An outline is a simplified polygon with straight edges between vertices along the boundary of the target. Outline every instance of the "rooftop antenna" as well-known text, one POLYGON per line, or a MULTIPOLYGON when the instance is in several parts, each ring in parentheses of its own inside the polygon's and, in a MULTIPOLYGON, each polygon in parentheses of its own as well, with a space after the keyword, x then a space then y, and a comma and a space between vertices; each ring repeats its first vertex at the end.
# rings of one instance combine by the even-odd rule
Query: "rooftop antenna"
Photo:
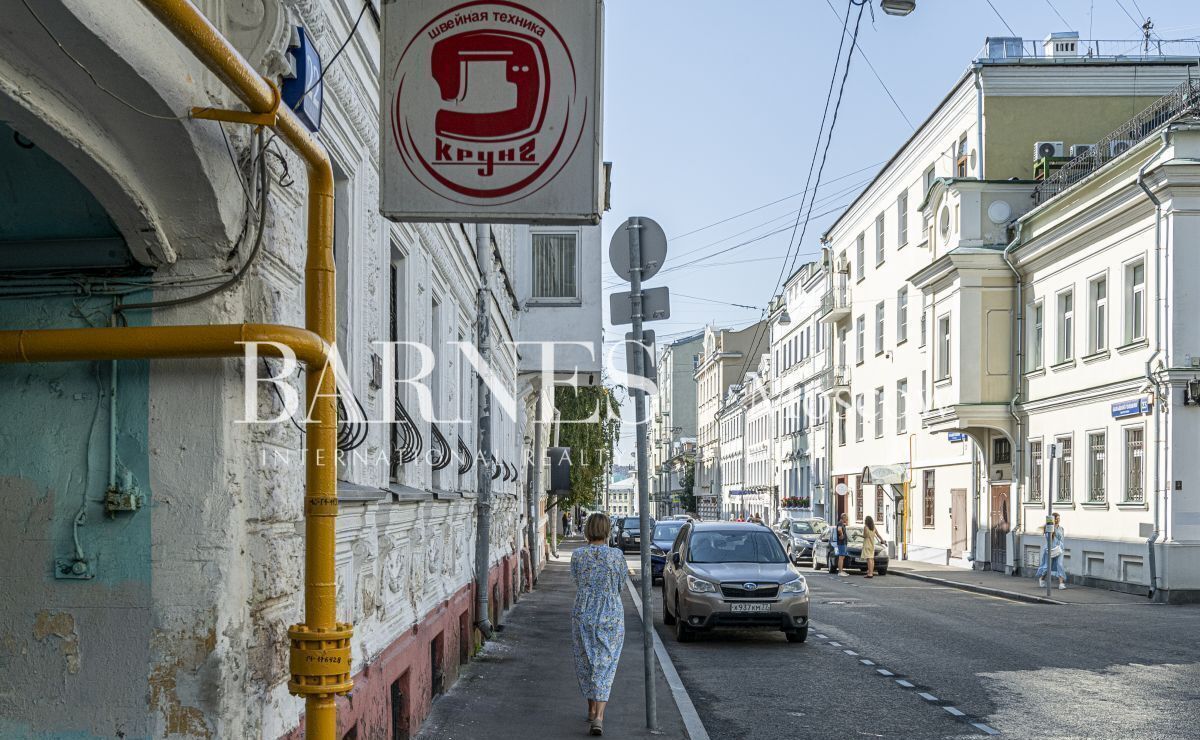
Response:
POLYGON ((1154 25, 1151 18, 1148 16, 1142 26, 1144 41, 1144 55, 1148 55, 1149 45, 1154 25))

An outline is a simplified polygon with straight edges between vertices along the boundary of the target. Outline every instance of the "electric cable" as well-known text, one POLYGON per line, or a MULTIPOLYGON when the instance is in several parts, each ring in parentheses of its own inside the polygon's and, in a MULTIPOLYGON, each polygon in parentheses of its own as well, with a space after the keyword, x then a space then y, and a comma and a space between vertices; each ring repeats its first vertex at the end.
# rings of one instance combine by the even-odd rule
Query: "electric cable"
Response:
POLYGON ((999 19, 1000 19, 1013 37, 1020 36, 1012 28, 998 10, 991 0, 985 0, 999 19))
POLYGON ((1050 0, 1045 0, 1046 3, 1063 24, 1069 29, 1072 25, 1067 21, 1057 9, 1051 2, 1050 0))
POLYGON ((322 70, 317 80, 307 88, 291 108, 296 111, 310 93, 321 84, 326 74, 332 67, 353 38, 360 23, 366 12, 371 7, 371 0, 364 0, 363 5, 355 21, 346 37, 328 62, 322 64, 322 70))
MULTIPOLYGON (((259 207, 257 229, 254 243, 242 266, 226 281, 207 290, 192 295, 158 301, 123 304, 118 307, 119 312, 177 306, 197 302, 222 293, 238 284, 249 271, 261 249, 264 234, 271 179, 267 175, 266 158, 257 158, 259 162, 258 168, 259 190, 259 207)), ((261 128, 256 135, 258 143, 262 144, 261 128)))
POLYGON ((144 116, 158 120, 175 121, 187 120, 191 116, 174 116, 157 114, 149 112, 128 101, 102 84, 89 68, 73 55, 59 40, 42 19, 33 9, 27 0, 21 0, 22 4, 37 23, 66 57, 88 76, 94 86, 124 106, 144 116))
MULTIPOLYGON (((915 131, 916 127, 906 114, 898 102, 890 89, 876 69, 860 45, 856 42, 855 47, 895 107, 910 128, 915 131)), ((826 0, 826 4, 837 18, 837 11, 832 4, 831 0, 826 0)))

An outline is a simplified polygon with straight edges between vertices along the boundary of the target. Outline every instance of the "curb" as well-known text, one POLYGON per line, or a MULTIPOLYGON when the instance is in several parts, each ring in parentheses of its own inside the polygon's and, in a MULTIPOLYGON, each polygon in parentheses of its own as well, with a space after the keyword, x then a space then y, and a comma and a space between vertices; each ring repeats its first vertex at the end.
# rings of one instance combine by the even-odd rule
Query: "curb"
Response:
POLYGON ((893 567, 889 569, 889 573, 912 579, 933 583, 944 586, 1022 602, 1055 605, 1067 605, 1069 603, 1043 597, 973 584, 969 584, 920 574, 893 567))

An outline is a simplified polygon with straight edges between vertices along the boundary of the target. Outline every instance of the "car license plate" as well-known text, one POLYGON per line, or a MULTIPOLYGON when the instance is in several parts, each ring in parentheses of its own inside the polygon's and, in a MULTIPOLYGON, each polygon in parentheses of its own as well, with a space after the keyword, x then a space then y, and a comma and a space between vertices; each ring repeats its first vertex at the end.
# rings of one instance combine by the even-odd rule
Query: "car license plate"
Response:
POLYGON ((735 603, 730 606, 732 612, 768 612, 770 605, 766 603, 735 603))

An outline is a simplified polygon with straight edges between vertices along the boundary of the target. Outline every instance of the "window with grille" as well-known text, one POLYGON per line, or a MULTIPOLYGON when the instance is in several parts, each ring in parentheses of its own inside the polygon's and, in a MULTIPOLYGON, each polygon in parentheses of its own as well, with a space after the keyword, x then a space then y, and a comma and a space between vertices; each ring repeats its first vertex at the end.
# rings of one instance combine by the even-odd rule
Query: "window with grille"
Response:
POLYGON ((858 476, 856 483, 856 521, 861 523, 864 519, 864 500, 862 476, 858 476))
POLYGON ((874 488, 876 489, 875 504, 875 519, 879 527, 885 516, 884 509, 884 495, 883 486, 878 485, 874 488))
POLYGON ((1030 441, 1030 463, 1029 486, 1027 496, 1030 503, 1042 503, 1043 479, 1043 444, 1041 440, 1030 441))
POLYGON ((1144 428, 1139 426, 1124 429, 1125 445, 1125 483, 1124 500, 1128 503, 1144 503, 1144 428))
POLYGON ((1007 438, 1000 437, 993 440, 993 463, 998 465, 1011 463, 1011 444, 1007 438))
POLYGON ((1105 476, 1106 438, 1104 432, 1088 433, 1088 494, 1087 498, 1089 503, 1106 503, 1105 476))
POLYGON ((570 302, 579 300, 577 235, 570 233, 533 233, 532 238, 532 298, 539 301, 552 302, 570 302))
POLYGON ((935 471, 931 470, 926 470, 923 474, 923 527, 935 527, 935 471))
POLYGON ((1055 503, 1069 503, 1072 499, 1072 474, 1073 470, 1072 447, 1072 438, 1068 436, 1056 438, 1059 452, 1057 483, 1057 489, 1055 496, 1055 503))

